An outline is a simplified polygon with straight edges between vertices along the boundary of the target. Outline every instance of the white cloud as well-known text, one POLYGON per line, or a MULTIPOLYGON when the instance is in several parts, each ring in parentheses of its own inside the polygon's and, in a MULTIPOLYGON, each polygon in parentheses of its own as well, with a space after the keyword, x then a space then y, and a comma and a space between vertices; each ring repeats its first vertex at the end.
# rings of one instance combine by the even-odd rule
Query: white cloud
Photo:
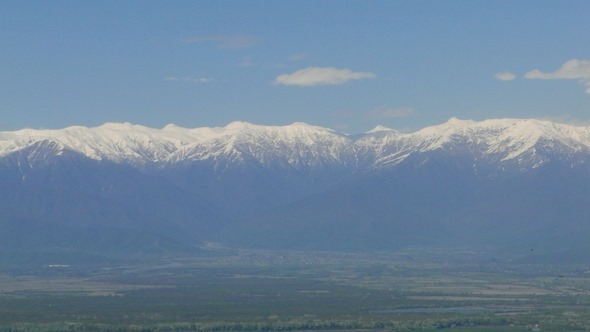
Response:
POLYGON ((557 70, 553 72, 543 72, 538 69, 535 69, 526 73, 524 77, 528 79, 542 79, 546 80, 553 79, 577 79, 586 86, 586 93, 590 94, 590 60, 585 60, 573 59, 566 62, 557 70))
POLYGON ((284 85, 305 86, 331 85, 342 84, 352 80, 375 78, 377 76, 373 73, 367 72, 354 72, 349 69, 340 69, 332 67, 309 67, 290 74, 279 75, 275 80, 276 84, 284 85))
POLYGON ((201 36, 196 36, 190 37, 185 40, 188 43, 201 43, 210 42, 217 43, 220 48, 229 49, 241 49, 249 47, 253 45, 257 42, 257 39, 253 37, 240 35, 203 35, 201 36))
POLYGON ((369 113, 371 118, 378 119, 396 118, 413 116, 416 115, 416 110, 410 107, 402 107, 396 108, 385 106, 379 106, 374 109, 369 113))
POLYGON ((510 81, 515 79, 516 77, 516 75, 510 72, 504 71, 506 72, 500 72, 494 75, 494 79, 495 78, 502 81, 510 81))
POLYGON ((544 73, 537 69, 530 71, 525 74, 525 78, 532 79, 590 79, 590 60, 584 60, 572 59, 563 64, 561 68, 554 72, 544 73))

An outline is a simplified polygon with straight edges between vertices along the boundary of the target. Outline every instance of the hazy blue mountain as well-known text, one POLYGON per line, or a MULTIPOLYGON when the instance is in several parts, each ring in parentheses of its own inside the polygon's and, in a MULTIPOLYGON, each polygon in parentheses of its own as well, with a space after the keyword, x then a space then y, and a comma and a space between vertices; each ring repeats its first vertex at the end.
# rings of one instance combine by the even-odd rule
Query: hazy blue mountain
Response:
POLYGON ((172 125, 157 129, 128 124, 107 124, 95 128, 71 127, 60 130, 24 130, 0 133, 0 238, 4 252, 68 252, 93 254, 195 252, 207 241, 219 242, 226 246, 301 249, 347 250, 387 250, 408 247, 474 247, 517 251, 534 248, 545 255, 587 250, 585 235, 590 229, 590 128, 528 119, 500 119, 477 122, 452 119, 445 123, 410 133, 402 133, 381 127, 360 135, 348 135, 298 122, 288 126, 262 126, 236 121, 225 127, 188 129, 172 125))

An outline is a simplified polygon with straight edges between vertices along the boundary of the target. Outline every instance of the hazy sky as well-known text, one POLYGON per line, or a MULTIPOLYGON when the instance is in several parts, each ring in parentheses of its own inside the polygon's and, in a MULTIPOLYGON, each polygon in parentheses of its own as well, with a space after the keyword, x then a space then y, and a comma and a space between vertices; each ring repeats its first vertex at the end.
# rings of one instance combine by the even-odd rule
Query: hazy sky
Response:
POLYGON ((563 122, 590 123, 590 1, 414 1, 68 1, 2 1, 0 13, 0 131, 24 128, 60 128, 72 125, 96 126, 106 122, 130 122, 159 128, 171 122, 185 127, 222 126, 234 120, 273 125, 281 125, 299 121, 353 133, 364 132, 379 124, 402 130, 411 130, 445 121, 451 117, 476 120, 505 117, 549 118, 563 122))

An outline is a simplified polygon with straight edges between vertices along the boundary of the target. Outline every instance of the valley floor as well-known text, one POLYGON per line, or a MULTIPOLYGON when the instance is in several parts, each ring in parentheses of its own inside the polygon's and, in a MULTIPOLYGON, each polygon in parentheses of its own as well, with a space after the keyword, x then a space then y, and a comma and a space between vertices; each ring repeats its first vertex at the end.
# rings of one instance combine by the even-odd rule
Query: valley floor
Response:
POLYGON ((581 265, 548 265, 523 263, 514 257, 493 257, 486 253, 467 251, 404 251, 392 253, 357 254, 328 252, 264 251, 243 250, 233 251, 215 250, 208 256, 163 258, 124 264, 72 265, 49 262, 44 265, 19 266, 3 265, 0 271, 0 331, 243 331, 318 330, 469 331, 590 331, 590 267, 581 265))

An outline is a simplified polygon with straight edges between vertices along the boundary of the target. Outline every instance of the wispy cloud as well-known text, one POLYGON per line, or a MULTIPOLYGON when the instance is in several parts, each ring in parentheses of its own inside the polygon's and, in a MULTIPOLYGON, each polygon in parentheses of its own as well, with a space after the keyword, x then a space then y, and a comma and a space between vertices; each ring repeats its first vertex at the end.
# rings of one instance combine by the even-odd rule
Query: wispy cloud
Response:
POLYGON ((250 58, 244 58, 238 65, 238 66, 244 68, 251 67, 255 67, 257 64, 250 58))
POLYGON ((288 60, 291 61, 301 61, 306 59, 310 56, 306 53, 297 53, 299 54, 294 54, 288 57, 288 60))
POLYGON ((204 77, 185 77, 184 80, 185 82, 198 83, 209 83, 213 81, 212 79, 204 77))
POLYGON ((535 69, 526 73, 524 77, 528 79, 541 79, 545 80, 556 79, 576 79, 586 86, 586 93, 590 94, 590 60, 585 60, 573 59, 564 63, 558 70, 551 72, 543 72, 538 69, 535 69))
POLYGON ((369 117, 372 119, 386 119, 406 117, 415 116, 416 114, 416 109, 409 107, 400 107, 378 106, 369 112, 369 117))
POLYGON ((249 36, 241 35, 203 35, 199 36, 193 36, 185 39, 186 43, 214 43, 218 45, 218 47, 226 49, 241 49, 250 47, 257 43, 257 39, 253 37, 249 36))
POLYGON ((510 72, 506 71, 502 72, 500 72, 494 75, 494 78, 498 79, 496 80, 506 81, 510 81, 516 79, 516 75, 510 72))
POLYGON ((180 78, 173 76, 168 76, 164 78, 164 80, 169 81, 182 81, 192 83, 201 83, 199 84, 209 83, 213 81, 213 79, 204 77, 188 77, 180 78))
POLYGON ((322 85, 333 85, 342 84, 352 80, 367 79, 376 77, 375 73, 365 72, 355 72, 349 69, 340 69, 332 67, 309 67, 290 74, 279 75, 275 80, 275 84, 284 85, 308 87, 322 85))

